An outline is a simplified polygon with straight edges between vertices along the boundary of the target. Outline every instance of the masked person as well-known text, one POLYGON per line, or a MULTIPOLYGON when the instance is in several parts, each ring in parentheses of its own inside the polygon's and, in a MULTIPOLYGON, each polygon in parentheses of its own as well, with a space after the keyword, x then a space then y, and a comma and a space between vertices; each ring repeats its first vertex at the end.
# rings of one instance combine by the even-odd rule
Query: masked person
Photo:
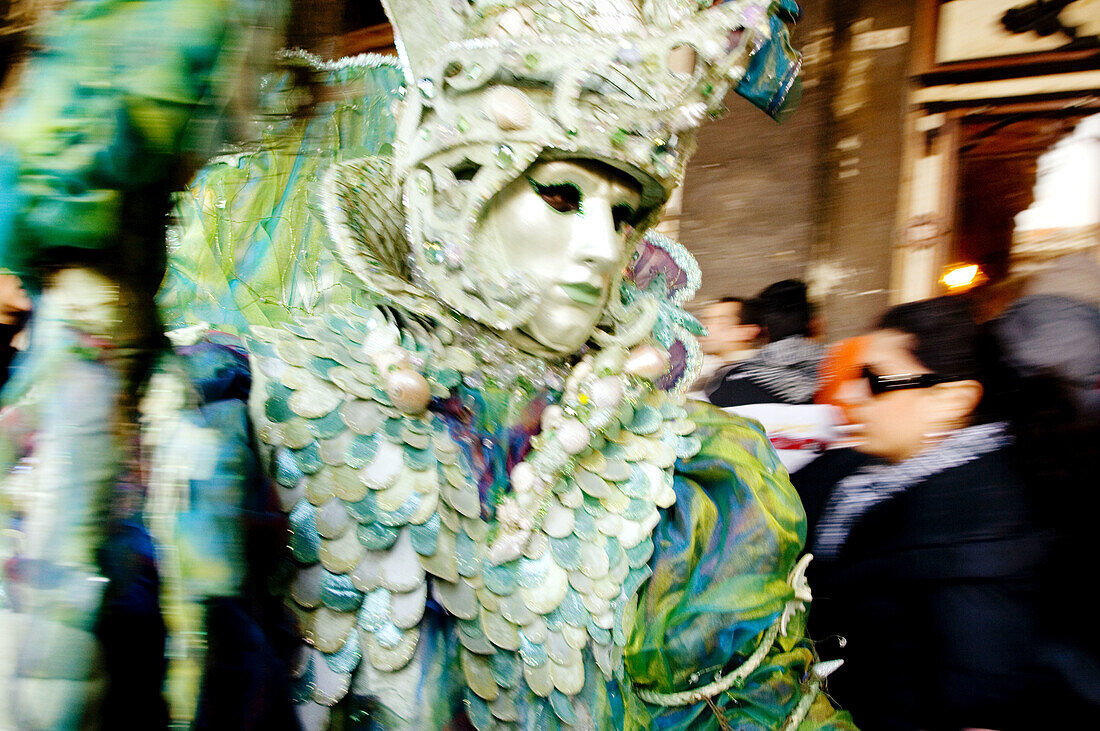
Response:
MULTIPOLYGON (((762 432, 705 406, 685 408, 680 394, 697 368, 696 326, 680 307, 698 286, 698 271, 684 249, 656 235, 643 236, 683 174, 695 127, 732 87, 777 113, 798 72, 785 38, 793 6, 769 2, 689 3, 430 2, 388 2, 404 65, 370 56, 331 64, 300 63, 326 86, 312 121, 273 124, 264 146, 218 161, 200 176, 184 211, 162 301, 182 357, 166 359, 151 388, 145 444, 152 452, 166 553, 179 559, 167 581, 178 589, 176 655, 200 665, 204 644, 193 606, 233 595, 257 658, 278 641, 253 605, 238 598, 260 584, 238 511, 256 494, 247 483, 258 466, 270 476, 290 524, 287 600, 298 618, 289 694, 302 727, 423 728, 851 728, 818 692, 830 665, 819 663, 802 631, 808 590, 801 577, 802 509, 762 432), (695 58, 682 72, 666 65, 687 48, 695 58), (243 335, 243 344, 204 332, 210 327, 243 335), (247 415, 240 391, 251 385, 247 415)), ((209 681, 202 692, 210 699, 230 686, 209 681)))

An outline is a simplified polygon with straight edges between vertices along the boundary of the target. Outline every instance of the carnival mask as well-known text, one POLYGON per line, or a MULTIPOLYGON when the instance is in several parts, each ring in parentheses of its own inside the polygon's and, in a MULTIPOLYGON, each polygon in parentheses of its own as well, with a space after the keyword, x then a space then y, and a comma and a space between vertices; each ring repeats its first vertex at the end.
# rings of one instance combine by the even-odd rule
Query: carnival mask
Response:
POLYGON ((476 230, 476 264, 481 271, 507 273, 508 277, 519 277, 532 284, 538 304, 530 318, 505 335, 525 350, 540 350, 563 356, 575 352, 586 342, 600 318, 624 264, 627 251, 626 240, 637 217, 640 198, 639 186, 628 178, 606 166, 590 161, 561 160, 538 162, 494 197, 487 207, 476 230))

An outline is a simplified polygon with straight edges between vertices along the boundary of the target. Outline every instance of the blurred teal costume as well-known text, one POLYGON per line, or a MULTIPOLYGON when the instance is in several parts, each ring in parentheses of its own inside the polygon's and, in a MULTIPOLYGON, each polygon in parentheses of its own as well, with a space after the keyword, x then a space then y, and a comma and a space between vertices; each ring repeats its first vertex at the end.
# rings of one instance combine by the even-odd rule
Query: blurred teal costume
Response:
MULTIPOLYGON (((226 114, 243 62, 257 24, 278 27, 281 3, 250 0, 73 0, 46 20, 37 37, 42 49, 33 53, 19 79, 17 92, 4 110, 0 139, 0 178, 17 182, 0 190, 0 210, 18 211, 0 226, 0 265, 35 283, 46 268, 82 258, 70 248, 99 253, 135 271, 163 260, 162 223, 170 191, 226 139, 226 114)), ((140 272, 148 278, 155 270, 140 272)))

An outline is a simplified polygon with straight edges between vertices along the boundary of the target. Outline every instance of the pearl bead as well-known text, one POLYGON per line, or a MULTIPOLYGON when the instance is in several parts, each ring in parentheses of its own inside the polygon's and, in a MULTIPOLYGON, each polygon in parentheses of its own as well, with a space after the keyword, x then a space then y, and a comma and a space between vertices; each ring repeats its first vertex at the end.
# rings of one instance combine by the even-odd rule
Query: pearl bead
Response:
POLYGON ((572 455, 580 454, 588 445, 590 438, 590 433, 588 429, 576 419, 567 419, 559 426, 557 434, 559 442, 566 453, 572 455))
POLYGON ((564 413, 561 407, 556 404, 551 404, 544 409, 541 418, 541 425, 543 430, 549 430, 555 428, 560 422, 563 417, 564 413))
POLYGON ((648 380, 653 380, 664 374, 668 369, 670 362, 669 356, 666 352, 648 344, 643 344, 632 349, 623 367, 626 372, 648 380))
POLYGON ((511 484, 514 492, 521 494, 531 492, 535 487, 538 480, 534 469, 528 462, 520 462, 511 470, 511 484))
POLYGON ((385 377, 385 390, 392 403, 403 412, 410 414, 416 414, 424 411, 431 399, 430 387, 426 379, 420 374, 408 369, 399 369, 391 372, 385 377))
POLYGON ((622 386, 619 378, 611 376, 598 379, 591 388, 591 397, 596 407, 602 409, 611 408, 617 405, 622 396, 622 386))

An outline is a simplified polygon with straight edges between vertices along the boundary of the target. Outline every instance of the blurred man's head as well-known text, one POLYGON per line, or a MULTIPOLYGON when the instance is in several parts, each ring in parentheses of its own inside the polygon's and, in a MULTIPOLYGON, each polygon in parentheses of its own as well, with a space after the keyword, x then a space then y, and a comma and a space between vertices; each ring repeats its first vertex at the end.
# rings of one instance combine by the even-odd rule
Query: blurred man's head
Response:
POLYGON ((763 290, 756 299, 759 315, 758 321, 768 342, 773 343, 795 336, 809 336, 813 311, 807 297, 807 287, 803 281, 791 279, 774 283, 763 290))
POLYGON ((700 320, 708 330, 708 334, 701 339, 701 346, 705 354, 719 357, 724 360, 733 360, 740 353, 751 348, 760 331, 752 312, 752 304, 738 297, 727 297, 704 305, 700 312, 700 320))
POLYGON ((22 287, 20 280, 15 275, 5 274, 0 274, 0 325, 18 325, 24 321, 31 308, 31 301, 22 287))

